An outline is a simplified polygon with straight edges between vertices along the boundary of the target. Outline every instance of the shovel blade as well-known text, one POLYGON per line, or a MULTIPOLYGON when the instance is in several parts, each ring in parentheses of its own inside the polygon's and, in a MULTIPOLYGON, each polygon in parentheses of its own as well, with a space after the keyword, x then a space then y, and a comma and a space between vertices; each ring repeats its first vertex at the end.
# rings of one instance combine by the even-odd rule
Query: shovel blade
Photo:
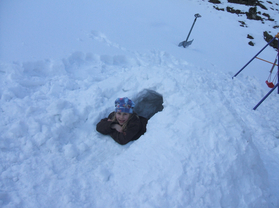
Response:
POLYGON ((178 46, 181 46, 179 47, 183 46, 185 48, 192 44, 192 43, 194 39, 190 41, 184 41, 180 42, 178 46))

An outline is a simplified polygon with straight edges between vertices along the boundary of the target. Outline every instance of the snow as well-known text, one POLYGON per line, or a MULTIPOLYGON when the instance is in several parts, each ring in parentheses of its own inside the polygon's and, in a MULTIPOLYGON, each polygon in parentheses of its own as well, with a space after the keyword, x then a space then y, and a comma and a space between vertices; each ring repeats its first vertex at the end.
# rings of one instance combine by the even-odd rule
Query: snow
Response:
MULTIPOLYGON (((247 20, 245 15, 238 15, 215 10, 210 2, 198 0, 159 0, 148 1, 126 0, 119 2, 109 0, 99 1, 88 0, 66 1, 5 0, 0 2, 0 119, 0 207, 196 207, 279 207, 279 161, 278 93, 276 89, 254 112, 253 108, 269 90, 264 83, 272 65, 256 59, 233 80, 233 75, 267 44, 262 37, 263 31, 271 31, 274 36, 278 31, 273 28, 277 22, 247 20), (109 137, 96 132, 96 124, 113 110, 114 100, 119 97, 135 98, 146 89, 153 90, 163 96, 164 108, 149 120, 146 133, 138 140, 123 146, 117 144, 109 137), (195 13, 201 14, 190 36, 194 41, 187 49, 177 46, 185 39, 193 22, 195 13), (248 45, 247 34, 253 35, 255 44, 253 48, 248 45), (245 21, 248 27, 240 27, 240 20, 245 21)), ((278 7, 275 0, 269 0, 272 4, 262 1, 269 11, 257 10, 269 13, 274 20, 278 18, 278 7)), ((276 51, 269 46, 259 56, 271 62, 275 59, 276 51)), ((227 6, 243 9, 248 7, 223 2, 217 6, 223 9, 227 6)))

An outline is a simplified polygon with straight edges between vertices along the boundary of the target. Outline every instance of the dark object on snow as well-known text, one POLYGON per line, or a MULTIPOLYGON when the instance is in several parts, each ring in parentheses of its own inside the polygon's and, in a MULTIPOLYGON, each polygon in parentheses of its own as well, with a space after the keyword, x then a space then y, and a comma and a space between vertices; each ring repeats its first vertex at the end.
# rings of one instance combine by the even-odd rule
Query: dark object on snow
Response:
POLYGON ((254 46, 256 44, 254 42, 250 41, 247 43, 251 46, 254 46))
MULTIPOLYGON (((251 46, 254 46, 255 44, 255 43, 251 41, 250 40, 248 44, 251 46)), ((249 39, 254 39, 254 37, 248 34, 247 37, 249 39)))
POLYGON ((257 13, 257 7, 256 6, 254 7, 249 8, 249 12, 246 12, 247 19, 255 20, 259 20, 263 21, 262 17, 258 16, 257 13))
POLYGON ((247 37, 249 39, 254 39, 254 37, 248 34, 247 37))
POLYGON ((246 23, 243 21, 237 21, 241 23, 241 25, 239 26, 243 27, 247 27, 246 23))
POLYGON ((226 11, 230 13, 234 14, 234 13, 238 15, 242 14, 246 14, 245 13, 238 9, 236 10, 232 7, 226 7, 226 11))
POLYGON ((259 1, 257 0, 228 0, 229 3, 234 3, 248 5, 246 6, 251 5, 249 6, 257 5, 255 4, 259 1))
POLYGON ((225 11, 225 9, 224 8, 220 8, 214 5, 213 7, 217 10, 220 11, 225 11))
POLYGON ((139 93, 136 98, 133 99, 135 103, 135 105, 134 112, 138 115, 148 119, 149 120, 152 116, 158 112, 163 110, 163 98, 160 94, 153 90, 147 89, 145 89, 139 93))
MULTIPOLYGON (((272 34, 271 36, 266 30, 263 34, 264 38, 266 42, 270 42, 273 38, 272 34)), ((275 39, 275 40, 270 43, 270 47, 271 46, 275 49, 277 50, 278 44, 278 40, 275 39)))
POLYGON ((218 0, 209 0, 210 3, 219 4, 220 4, 222 3, 218 0))
POLYGON ((180 42, 178 46, 183 46, 185 48, 190 45, 192 44, 190 43, 192 43, 194 39, 190 41, 188 41, 188 39, 193 28, 197 18, 201 17, 201 15, 197 13, 197 14, 194 15, 195 17, 194 21, 187 37, 185 41, 180 42))

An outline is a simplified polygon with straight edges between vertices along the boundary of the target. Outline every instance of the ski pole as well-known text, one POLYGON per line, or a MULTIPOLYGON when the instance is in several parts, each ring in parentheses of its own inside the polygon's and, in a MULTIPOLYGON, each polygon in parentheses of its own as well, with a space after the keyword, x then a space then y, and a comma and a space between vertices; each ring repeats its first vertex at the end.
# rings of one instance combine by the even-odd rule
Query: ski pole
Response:
POLYGON ((265 98, 261 98, 263 99, 252 109, 255 110, 256 110, 261 103, 276 89, 278 87, 279 83, 277 83, 274 87, 274 88, 269 91, 264 97, 265 98))

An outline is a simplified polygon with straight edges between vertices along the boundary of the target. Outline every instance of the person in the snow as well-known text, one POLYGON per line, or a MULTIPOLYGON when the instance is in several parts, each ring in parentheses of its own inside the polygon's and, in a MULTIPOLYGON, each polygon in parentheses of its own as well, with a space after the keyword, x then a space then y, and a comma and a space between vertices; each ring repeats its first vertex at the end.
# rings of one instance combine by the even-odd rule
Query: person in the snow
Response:
POLYGON ((133 101, 126 97, 122 98, 115 99, 115 111, 109 114, 108 118, 101 119, 101 121, 97 124, 96 129, 99 132, 105 135, 110 135, 118 144, 124 145, 131 141, 136 140, 142 135, 146 132, 147 119, 139 116, 133 111, 135 105, 133 101))

